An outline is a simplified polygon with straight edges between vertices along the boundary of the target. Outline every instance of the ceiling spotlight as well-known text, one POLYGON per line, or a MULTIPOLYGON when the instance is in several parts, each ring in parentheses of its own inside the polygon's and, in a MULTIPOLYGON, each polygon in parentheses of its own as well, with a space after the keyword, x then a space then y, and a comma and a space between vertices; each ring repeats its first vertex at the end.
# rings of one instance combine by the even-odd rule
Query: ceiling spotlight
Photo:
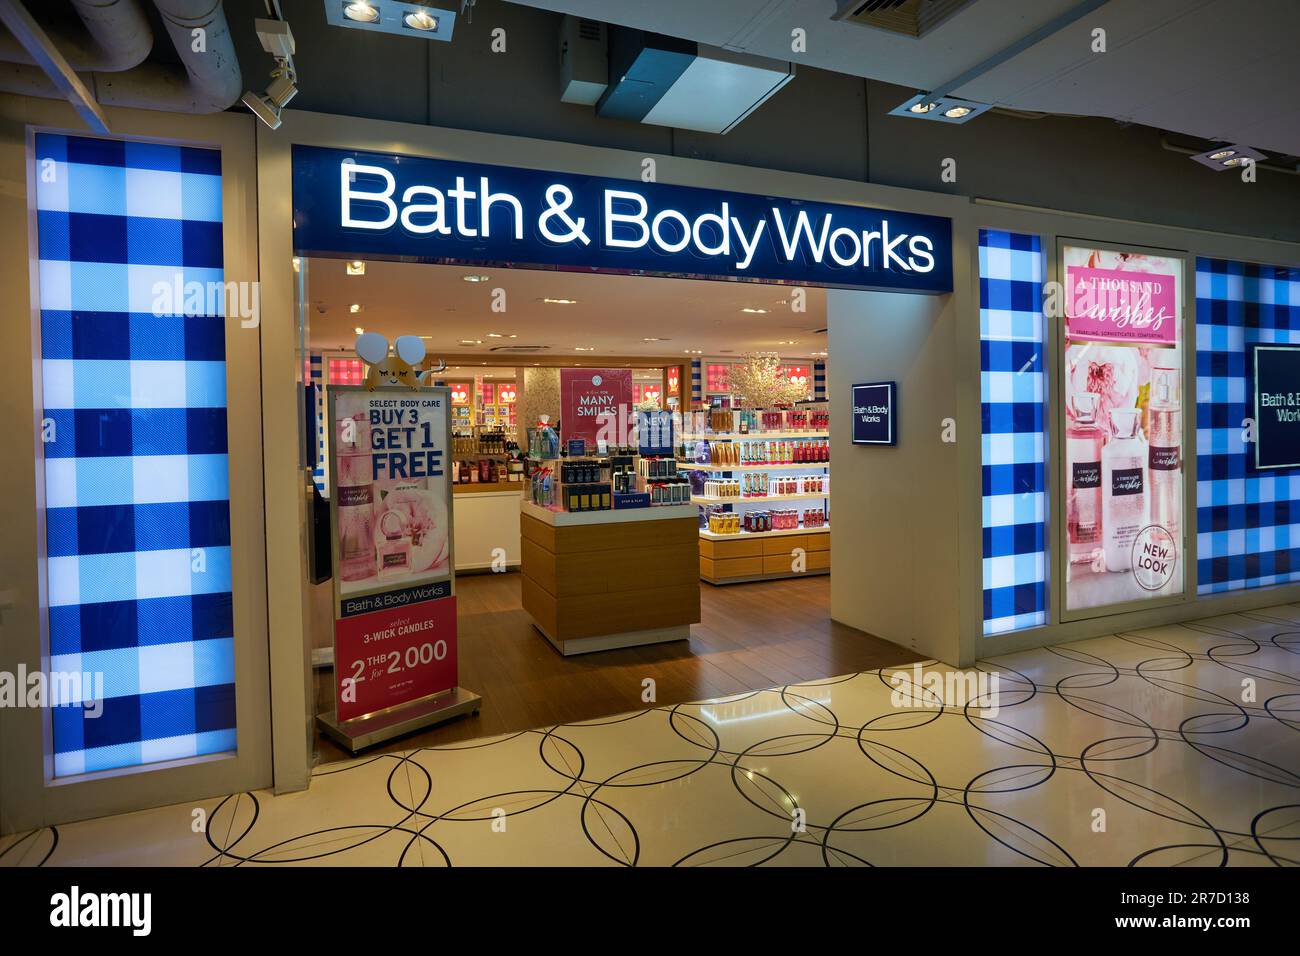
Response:
POLYGON ((703 354, 701 350, 697 350, 688 349, 684 350, 686 354, 699 355, 703 354))
POLYGON ((355 0, 355 2, 344 2, 343 7, 343 16, 350 20, 365 23, 374 23, 380 18, 379 10, 366 0, 355 0))
POLYGON ((482 340, 474 339, 463 339, 459 341, 459 345, 466 346, 472 346, 479 345, 483 344, 482 340))
POLYGON ((406 13, 403 19, 405 26, 411 29, 426 32, 436 31, 438 27, 438 20, 423 9, 406 13))
POLYGON ((346 268, 346 274, 352 276, 364 275, 366 271, 366 262, 359 260, 355 260, 347 263, 346 268))
POLYGON ((767 314, 769 310, 761 308, 750 308, 746 307, 741 309, 742 313, 755 314, 767 314))
POLYGON ((645 337, 641 340, 647 343, 654 342, 665 341, 665 339, 658 337, 645 337))
POLYGON ((1267 158, 1264 153, 1241 144, 1221 144, 1208 150, 1190 155, 1191 159, 1209 168, 1219 172, 1248 165, 1248 161, 1257 163, 1263 161, 1267 158))
POLYGON ((354 334, 361 335, 365 331, 363 327, 354 327, 354 334))
POLYGON ((548 304, 576 304, 577 300, 565 298, 551 298, 542 298, 541 301, 548 304))
POLYGON ((288 23, 284 20, 257 18, 255 22, 255 28, 263 49, 276 59, 276 67, 271 74, 272 79, 264 93, 258 94, 248 91, 243 94, 242 101, 262 122, 272 129, 280 127, 282 110, 298 92, 294 62, 295 42, 288 23))
POLYGON ((330 25, 440 41, 451 41, 455 22, 458 15, 469 17, 475 0, 460 0, 459 4, 446 4, 453 7, 459 6, 459 15, 455 9, 442 9, 409 0, 324 0, 326 20, 330 25))
POLYGON ((890 115, 901 116, 950 123, 962 123, 988 110, 990 105, 948 96, 925 92, 919 92, 890 111, 890 115))
POLYGON ((492 338, 501 338, 504 336, 500 333, 489 332, 491 333, 487 333, 487 337, 492 338))
POLYGON ((463 281, 474 283, 480 283, 489 281, 490 277, 486 275, 478 274, 467 274, 462 277, 463 281))
POLYGON ((574 347, 575 351, 586 352, 595 351, 594 347, 574 347))
POLYGON ((349 306, 350 313, 355 314, 359 313, 363 310, 363 306, 358 303, 354 303, 349 306))

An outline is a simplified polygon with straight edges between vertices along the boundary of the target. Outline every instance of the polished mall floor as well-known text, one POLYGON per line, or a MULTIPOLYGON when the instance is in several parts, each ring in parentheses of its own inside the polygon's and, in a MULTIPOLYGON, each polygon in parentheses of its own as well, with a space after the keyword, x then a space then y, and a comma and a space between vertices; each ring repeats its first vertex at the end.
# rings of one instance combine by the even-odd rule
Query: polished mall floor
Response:
POLYGON ((329 763, 318 768, 309 791, 276 797, 261 791, 205 801, 206 833, 192 832, 193 806, 181 805, 51 828, 0 839, 0 865, 153 864, 207 866, 270 865, 1003 865, 1300 865, 1300 604, 1186 623, 1156 627, 988 660, 978 666, 984 682, 958 684, 943 666, 906 667, 871 671, 497 736, 329 763))
MULTIPOLYGON (((830 620, 830 577, 825 575, 719 587, 701 584, 701 622, 691 628, 691 640, 564 657, 535 629, 521 604, 520 573, 464 575, 457 578, 460 683, 486 698, 479 716, 455 721, 378 748, 387 751, 433 746, 556 724, 581 721, 644 708, 642 681, 651 676, 656 682, 656 702, 661 706, 706 699, 920 660, 914 652, 830 620)), ((333 671, 325 667, 316 673, 317 713, 332 707, 333 671)), ((317 742, 321 763, 351 756, 325 737, 317 742)))

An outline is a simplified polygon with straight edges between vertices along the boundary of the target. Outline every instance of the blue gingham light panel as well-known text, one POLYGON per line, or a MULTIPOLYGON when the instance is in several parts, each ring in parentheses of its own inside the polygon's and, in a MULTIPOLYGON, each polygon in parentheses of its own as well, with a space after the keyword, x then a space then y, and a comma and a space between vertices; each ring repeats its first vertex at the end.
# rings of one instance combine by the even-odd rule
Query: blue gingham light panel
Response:
POLYGON ((1039 236, 981 229, 979 239, 981 353, 983 541, 983 615, 985 636, 1046 624, 1047 617, 1046 453, 1042 299, 1043 259, 1039 236))
POLYGON ((1198 257, 1196 277, 1197 317, 1197 554, 1198 592, 1203 594, 1300 581, 1300 469, 1256 471, 1253 466, 1254 450, 1244 441, 1243 420, 1254 413, 1250 382, 1251 345, 1262 343, 1300 344, 1300 270, 1198 257))
POLYGON ((220 153, 215 150, 38 133, 35 140, 41 327, 50 661, 51 671, 93 675, 80 694, 94 706, 71 702, 53 708, 54 773, 63 776, 235 750, 236 736, 223 300, 223 274, 220 153))

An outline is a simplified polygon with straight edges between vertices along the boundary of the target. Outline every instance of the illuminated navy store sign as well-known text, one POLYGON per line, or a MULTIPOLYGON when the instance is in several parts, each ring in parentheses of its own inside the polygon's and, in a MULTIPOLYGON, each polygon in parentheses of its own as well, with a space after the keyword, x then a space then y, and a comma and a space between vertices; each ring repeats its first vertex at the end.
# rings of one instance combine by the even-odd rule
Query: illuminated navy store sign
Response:
POLYGON ((499 263, 796 283, 934 293, 952 290, 951 220, 940 217, 693 188, 405 156, 293 146, 294 242, 298 255, 393 258, 435 262, 499 263))

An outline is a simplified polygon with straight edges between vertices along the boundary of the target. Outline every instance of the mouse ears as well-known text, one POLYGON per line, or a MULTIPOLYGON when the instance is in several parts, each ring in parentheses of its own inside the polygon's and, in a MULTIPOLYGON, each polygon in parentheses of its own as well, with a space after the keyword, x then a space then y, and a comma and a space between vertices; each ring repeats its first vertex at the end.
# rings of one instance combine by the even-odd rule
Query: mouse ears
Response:
POLYGON ((423 342, 418 336, 406 335, 397 337, 394 343, 394 350, 399 358, 408 365, 414 366, 419 364, 425 358, 426 350, 423 342))
POLYGON ((354 348, 358 356, 370 365, 375 365, 383 361, 388 356, 389 346, 386 338, 381 334, 374 332, 365 332, 357 336, 354 348))

